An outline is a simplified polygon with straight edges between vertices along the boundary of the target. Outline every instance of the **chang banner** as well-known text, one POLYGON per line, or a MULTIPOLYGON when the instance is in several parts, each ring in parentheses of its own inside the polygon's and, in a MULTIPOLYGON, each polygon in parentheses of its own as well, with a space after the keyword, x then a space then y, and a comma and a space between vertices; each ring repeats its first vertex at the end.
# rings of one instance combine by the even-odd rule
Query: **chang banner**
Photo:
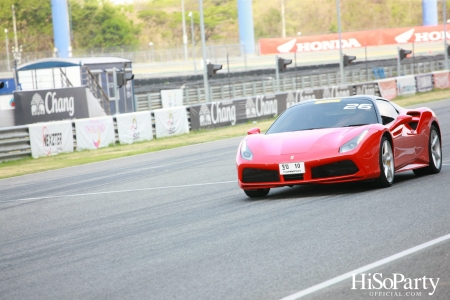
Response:
POLYGON ((377 82, 381 96, 386 99, 391 100, 397 97, 397 87, 395 79, 386 79, 384 80, 378 80, 377 82))
POLYGON ((323 94, 321 98, 329 98, 344 97, 348 97, 353 95, 353 86, 351 85, 346 85, 342 86, 338 86, 324 87, 323 90, 323 94))
POLYGON ((416 86, 415 77, 411 75, 412 76, 406 76, 396 77, 397 86, 398 92, 398 96, 413 95, 416 93, 416 86))
POLYGON ((136 142, 151 140, 153 137, 153 132, 151 118, 151 114, 149 110, 144 112, 140 112, 116 115, 117 124, 119 140, 120 144, 130 144, 136 142))
POLYGON ((373 83, 356 84, 355 87, 356 96, 357 95, 372 95, 376 96, 377 95, 376 90, 376 83, 372 82, 373 83))
POLYGON ((173 107, 183 106, 183 90, 181 89, 173 89, 171 90, 161 90, 161 94, 162 108, 166 108, 173 107))
POLYGON ((115 134, 113 120, 111 116, 95 118, 75 120, 76 135, 77 143, 77 151, 88 149, 88 150, 92 150, 108 146, 115 143, 115 134))
POLYGON ((15 119, 16 125, 22 125, 31 124, 39 122, 43 122, 74 119, 85 118, 89 118, 89 113, 86 96, 86 87, 73 87, 71 88, 66 88, 47 90, 42 90, 22 91, 14 92, 15 112, 15 119))
POLYGON ((434 84, 435 88, 442 89, 450 88, 450 75, 449 71, 443 71, 439 72, 433 72, 434 84))
POLYGON ((186 107, 175 107, 171 108, 161 109, 154 110, 155 120, 156 137, 158 138, 176 135, 187 133, 189 133, 189 125, 188 123, 186 107))
POLYGON ((191 130, 197 130, 203 128, 212 128, 233 125, 251 120, 274 117, 283 112, 286 108, 286 93, 280 94, 269 94, 238 99, 232 101, 230 100, 213 102, 189 107, 191 123, 191 130))
POLYGON ((29 125, 29 132, 32 157, 36 158, 44 156, 57 155, 55 154, 66 152, 73 152, 73 138, 72 123, 69 121, 59 121, 61 122, 42 123, 29 125))
POLYGON ((300 89, 302 90, 298 90, 284 94, 285 96, 286 109, 302 101, 316 99, 322 99, 323 95, 323 89, 300 89))
POLYGON ((428 74, 424 75, 418 75, 416 76, 417 90, 419 92, 427 92, 432 90, 433 88, 432 76, 431 74, 428 74))

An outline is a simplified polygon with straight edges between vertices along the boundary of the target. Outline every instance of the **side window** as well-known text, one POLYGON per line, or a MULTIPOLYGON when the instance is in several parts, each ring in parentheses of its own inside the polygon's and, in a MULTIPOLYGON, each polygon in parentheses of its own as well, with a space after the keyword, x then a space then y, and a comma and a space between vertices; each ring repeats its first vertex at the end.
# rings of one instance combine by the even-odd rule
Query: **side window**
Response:
POLYGON ((107 83, 108 89, 107 89, 110 100, 115 100, 115 96, 114 79, 113 72, 108 72, 107 75, 107 83))
POLYGON ((395 109, 393 105, 386 101, 382 100, 376 100, 377 106, 382 118, 383 125, 390 123, 396 119, 399 114, 397 110, 395 109))

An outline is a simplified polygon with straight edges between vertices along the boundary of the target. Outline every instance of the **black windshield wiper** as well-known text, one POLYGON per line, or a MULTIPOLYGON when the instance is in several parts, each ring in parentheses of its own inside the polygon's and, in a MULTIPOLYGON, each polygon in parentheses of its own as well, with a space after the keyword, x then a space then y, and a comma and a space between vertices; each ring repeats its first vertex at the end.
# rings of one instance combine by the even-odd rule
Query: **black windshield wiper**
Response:
POLYGON ((359 126, 370 125, 366 123, 364 124, 354 124, 343 126, 344 127, 352 127, 359 126))

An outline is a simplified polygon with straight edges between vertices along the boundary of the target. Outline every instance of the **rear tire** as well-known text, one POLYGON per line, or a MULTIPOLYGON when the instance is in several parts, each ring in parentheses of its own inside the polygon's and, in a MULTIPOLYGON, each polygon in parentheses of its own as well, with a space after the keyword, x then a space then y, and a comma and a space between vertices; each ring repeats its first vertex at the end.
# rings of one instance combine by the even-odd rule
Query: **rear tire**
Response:
POLYGON ((442 151, 440 139, 439 134, 436 127, 432 125, 430 130, 430 134, 428 146, 429 158, 429 166, 423 168, 417 169, 412 170, 416 176, 421 176, 431 174, 436 174, 440 172, 442 165, 442 151))
POLYGON ((266 189, 262 189, 252 190, 244 190, 244 192, 248 197, 253 198, 259 198, 267 196, 270 190, 270 188, 266 189))
POLYGON ((387 138, 384 135, 381 140, 379 153, 380 175, 378 179, 376 179, 374 183, 376 187, 380 187, 382 188, 389 187, 393 184, 394 178, 394 157, 391 144, 387 138))

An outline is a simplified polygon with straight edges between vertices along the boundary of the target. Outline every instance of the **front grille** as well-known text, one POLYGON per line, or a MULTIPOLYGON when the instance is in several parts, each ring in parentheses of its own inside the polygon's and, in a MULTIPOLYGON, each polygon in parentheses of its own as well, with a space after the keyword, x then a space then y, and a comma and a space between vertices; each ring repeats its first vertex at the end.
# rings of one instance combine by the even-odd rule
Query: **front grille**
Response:
POLYGON ((279 171, 261 169, 247 168, 243 169, 242 180, 245 183, 269 182, 280 182, 280 178, 278 172, 279 171))
POLYGON ((304 178, 303 179, 303 174, 292 174, 290 175, 284 175, 284 180, 287 181, 292 181, 303 180, 304 178))
POLYGON ((312 168, 312 178, 314 179, 330 177, 349 175, 357 173, 359 170, 353 161, 349 160, 338 162, 317 167, 312 168))

